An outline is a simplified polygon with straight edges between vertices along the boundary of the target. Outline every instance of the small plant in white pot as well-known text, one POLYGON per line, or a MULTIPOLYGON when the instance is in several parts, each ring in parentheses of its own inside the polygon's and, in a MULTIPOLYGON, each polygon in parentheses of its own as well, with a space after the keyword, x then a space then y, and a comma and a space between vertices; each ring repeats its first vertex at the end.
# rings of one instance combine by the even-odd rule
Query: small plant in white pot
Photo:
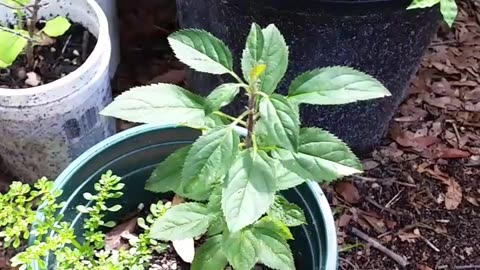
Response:
POLYGON ((24 179, 37 179, 41 176, 55 177, 76 157, 91 146, 114 133, 115 129, 112 121, 98 116, 98 112, 111 101, 111 94, 109 78, 109 65, 111 54, 111 45, 107 20, 104 13, 94 0, 0 0, 0 127, 0 164, 17 177, 24 179))

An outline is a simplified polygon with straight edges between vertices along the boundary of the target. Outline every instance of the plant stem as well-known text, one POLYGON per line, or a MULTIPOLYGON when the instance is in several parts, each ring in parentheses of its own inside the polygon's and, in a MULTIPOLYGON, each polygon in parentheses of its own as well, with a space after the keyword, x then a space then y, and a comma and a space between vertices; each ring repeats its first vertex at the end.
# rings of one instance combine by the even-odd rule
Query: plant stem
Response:
POLYGON ((5 27, 0 26, 0 30, 3 31, 10 33, 19 37, 25 38, 27 40, 31 40, 33 42, 34 40, 27 36, 23 35, 20 33, 12 29, 5 27))
POLYGON ((248 148, 252 147, 253 143, 253 132, 255 124, 255 117, 256 113, 255 102, 255 93, 254 91, 250 91, 248 101, 248 111, 249 111, 247 123, 247 128, 248 132, 246 142, 246 148, 248 148))
POLYGON ((217 111, 213 112, 213 114, 223 117, 235 122, 236 121, 245 127, 247 127, 247 123, 244 121, 242 121, 243 117, 238 121, 237 121, 238 119, 234 117, 224 113, 220 111, 217 111))
POLYGON ((32 40, 33 40, 35 32, 35 28, 38 21, 38 12, 40 8, 40 4, 41 0, 35 0, 34 5, 33 3, 33 8, 31 17, 28 23, 28 31, 30 39, 28 41, 26 49, 27 61, 27 67, 31 69, 33 69, 34 63, 34 48, 32 40))
MULTIPOLYGON (((80 251, 83 251, 84 250, 84 246, 83 246, 75 239, 68 239, 71 241, 72 245, 80 251)), ((58 228, 54 227, 53 226, 53 231, 59 235, 61 234, 61 232, 58 228)))

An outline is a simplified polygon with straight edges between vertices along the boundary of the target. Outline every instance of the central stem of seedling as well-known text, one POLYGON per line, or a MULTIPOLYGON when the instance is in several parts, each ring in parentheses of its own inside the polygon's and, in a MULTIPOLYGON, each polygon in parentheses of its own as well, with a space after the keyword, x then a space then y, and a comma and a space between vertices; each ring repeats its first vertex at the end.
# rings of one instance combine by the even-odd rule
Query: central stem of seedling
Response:
POLYGON ((246 148, 249 148, 253 146, 253 134, 255 123, 256 108, 255 107, 255 95, 254 91, 249 92, 248 104, 248 108, 249 114, 248 112, 247 129, 248 131, 246 143, 246 148))
POLYGON ((27 65, 29 69, 33 69, 34 63, 34 52, 33 39, 35 34, 35 30, 36 24, 38 20, 38 13, 40 8, 40 4, 41 0, 35 0, 35 1, 32 8, 32 14, 30 19, 28 23, 28 32, 30 39, 27 40, 26 54, 27 58, 27 65))

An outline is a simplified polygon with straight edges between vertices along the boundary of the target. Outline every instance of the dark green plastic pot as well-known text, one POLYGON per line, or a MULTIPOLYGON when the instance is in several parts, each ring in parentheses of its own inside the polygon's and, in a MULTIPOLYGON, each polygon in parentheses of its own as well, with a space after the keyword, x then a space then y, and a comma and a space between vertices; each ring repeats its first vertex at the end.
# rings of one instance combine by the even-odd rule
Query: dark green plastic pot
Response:
MULTIPOLYGON (((180 127, 161 127, 153 125, 143 125, 138 127, 127 130, 107 139, 90 149, 73 162, 55 181, 56 188, 64 190, 61 200, 66 201, 66 205, 60 212, 65 215, 65 220, 71 221, 78 235, 82 233, 82 222, 83 216, 76 211, 76 205, 85 204, 82 194, 86 192, 94 192, 94 184, 107 170, 112 170, 115 175, 121 176, 126 185, 124 189, 124 196, 116 202, 123 206, 123 210, 108 218, 117 220, 136 209, 140 203, 148 205, 158 200, 160 195, 144 191, 144 184, 156 165, 177 149, 194 141, 201 133, 192 129, 180 127)), ((294 228, 293 232, 295 239, 291 244, 298 270, 336 270, 337 258, 337 248, 336 231, 330 207, 323 193, 318 184, 310 182, 284 193, 284 195, 289 201, 297 204, 304 209, 309 225, 294 228)), ((51 258, 48 265, 53 266, 55 262, 51 258)))

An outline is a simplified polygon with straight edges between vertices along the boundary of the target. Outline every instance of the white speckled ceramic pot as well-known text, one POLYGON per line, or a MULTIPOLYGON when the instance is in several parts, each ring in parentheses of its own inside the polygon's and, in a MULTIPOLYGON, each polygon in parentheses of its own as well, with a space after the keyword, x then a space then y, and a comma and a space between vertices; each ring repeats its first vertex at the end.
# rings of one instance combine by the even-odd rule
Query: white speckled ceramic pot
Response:
MULTIPOLYGON (((26 182, 34 181, 42 176, 54 178, 74 159, 92 146, 115 133, 115 126, 113 120, 100 116, 99 112, 112 100, 111 92, 109 70, 111 51, 111 45, 107 18, 95 0, 46 0, 51 3, 47 8, 43 8, 40 15, 46 18, 61 15, 66 16, 75 22, 81 23, 98 39, 96 47, 83 65, 73 72, 58 80, 48 84, 26 89, 10 89, 0 88, 0 165, 4 167, 13 175, 26 182)), ((13 16, 10 10, 0 6, 0 21, 7 22, 13 20, 13 16)))

